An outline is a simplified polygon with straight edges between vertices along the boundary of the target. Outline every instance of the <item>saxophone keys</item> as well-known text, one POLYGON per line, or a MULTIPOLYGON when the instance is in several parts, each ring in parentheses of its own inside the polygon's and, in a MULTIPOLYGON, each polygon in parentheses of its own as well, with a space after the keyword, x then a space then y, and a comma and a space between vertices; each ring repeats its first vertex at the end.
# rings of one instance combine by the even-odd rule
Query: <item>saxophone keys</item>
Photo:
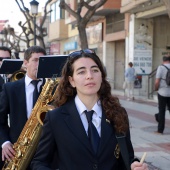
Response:
POLYGON ((28 144, 28 139, 29 138, 25 137, 23 142, 24 144, 24 145, 28 144))
POLYGON ((23 157, 22 156, 22 154, 21 150, 18 150, 16 157, 19 158, 23 157))
POLYGON ((24 146, 28 144, 28 138, 26 136, 24 139, 20 144, 24 146))
POLYGON ((12 165, 11 170, 17 170, 17 167, 14 165, 16 164, 12 165))

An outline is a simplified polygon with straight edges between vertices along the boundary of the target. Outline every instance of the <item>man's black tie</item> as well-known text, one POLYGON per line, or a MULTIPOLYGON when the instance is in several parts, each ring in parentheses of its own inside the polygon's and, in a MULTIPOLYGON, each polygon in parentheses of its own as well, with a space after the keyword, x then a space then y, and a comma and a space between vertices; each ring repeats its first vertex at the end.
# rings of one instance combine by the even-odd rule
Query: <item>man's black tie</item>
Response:
POLYGON ((88 121, 88 126, 89 124, 88 129, 88 133, 89 139, 93 148, 94 152, 97 153, 98 146, 100 141, 100 137, 96 128, 92 122, 92 116, 94 111, 92 110, 90 111, 85 111, 86 116, 88 121))
POLYGON ((33 80, 30 82, 34 85, 33 98, 33 108, 39 96, 38 89, 37 85, 40 80, 33 80))

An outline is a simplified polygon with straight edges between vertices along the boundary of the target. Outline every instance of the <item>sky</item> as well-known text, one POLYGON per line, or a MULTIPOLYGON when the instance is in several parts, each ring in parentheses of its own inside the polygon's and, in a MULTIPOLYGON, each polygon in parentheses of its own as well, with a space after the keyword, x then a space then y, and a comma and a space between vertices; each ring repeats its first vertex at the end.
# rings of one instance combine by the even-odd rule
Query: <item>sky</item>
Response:
MULTIPOLYGON (((22 20, 24 20, 24 16, 23 15, 20 11, 18 6, 15 0, 0 0, 1 1, 2 1, 4 2, 1 2, 0 9, 0 20, 9 20, 9 22, 10 26, 15 28, 15 30, 19 29, 18 22, 22 20)), ((43 6, 44 8, 45 2, 48 0, 37 0, 39 3, 39 8, 38 6, 39 11, 40 13, 43 6)), ((30 2, 33 0, 23 0, 26 7, 30 9, 30 2)), ((17 1, 20 2, 20 0, 17 1)))

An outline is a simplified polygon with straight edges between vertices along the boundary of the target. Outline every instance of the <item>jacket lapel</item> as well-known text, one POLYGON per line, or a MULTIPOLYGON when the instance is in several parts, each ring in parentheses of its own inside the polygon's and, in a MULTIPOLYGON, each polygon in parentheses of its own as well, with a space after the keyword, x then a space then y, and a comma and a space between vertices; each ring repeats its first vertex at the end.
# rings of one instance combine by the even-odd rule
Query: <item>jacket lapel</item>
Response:
POLYGON ((23 111, 23 113, 24 113, 26 114, 22 114, 27 120, 27 111, 26 107, 27 109, 26 104, 26 100, 25 85, 25 77, 17 81, 15 85, 16 91, 15 92, 17 97, 20 102, 19 101, 20 105, 20 106, 23 111), (19 90, 20 93, 18 93, 19 90))
MULTIPOLYGON (((72 132, 84 145, 90 152, 94 154, 94 153, 91 146, 86 133, 80 117, 75 105, 74 100, 68 103, 69 106, 66 105, 66 109, 64 114, 66 115, 65 117, 65 121, 68 127, 69 128, 70 128, 72 132), (68 107, 69 109, 69 110, 67 109, 68 107)), ((106 117, 104 113, 104 111, 102 115, 101 128, 101 137, 99 146, 98 150, 97 155, 102 154, 102 151, 107 147, 108 141, 112 136, 113 138, 113 128, 111 124, 107 121, 106 122, 106 117)))
POLYGON ((108 144, 108 140, 113 136, 113 128, 109 121, 107 120, 105 114, 103 110, 102 114, 101 129, 101 136, 98 152, 98 154, 102 153, 102 151, 106 148, 104 147, 108 147, 107 144, 108 144))
POLYGON ((42 81, 43 81, 43 82, 41 86, 40 85, 40 90, 39 95, 41 92, 43 87, 46 82, 46 79, 44 77, 42 81))
POLYGON ((1 86, 4 82, 4 80, 1 76, 0 74, 0 84, 1 86))
POLYGON ((68 107, 67 106, 66 104, 66 110, 65 113, 68 113, 65 118, 65 121, 68 127, 72 132, 78 139, 79 140, 80 140, 89 151, 93 153, 88 137, 86 133, 80 117, 74 102, 74 100, 73 100, 67 104, 70 106, 68 107), (70 109, 68 111, 67 108, 68 108, 70 109))

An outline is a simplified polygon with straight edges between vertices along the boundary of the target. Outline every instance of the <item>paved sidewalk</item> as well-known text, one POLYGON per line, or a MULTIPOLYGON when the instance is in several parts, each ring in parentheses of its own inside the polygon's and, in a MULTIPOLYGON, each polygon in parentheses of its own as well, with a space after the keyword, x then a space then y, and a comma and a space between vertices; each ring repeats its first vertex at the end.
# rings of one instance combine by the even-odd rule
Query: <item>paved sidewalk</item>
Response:
POLYGON ((156 134, 153 132, 157 130, 157 123, 155 120, 154 114, 158 112, 157 106, 157 102, 147 101, 149 100, 136 99, 133 101, 127 101, 125 97, 123 96, 117 95, 123 107, 125 107, 129 116, 130 124, 131 137, 136 157, 141 158, 144 152, 148 152, 145 160, 149 165, 149 170, 170 170, 170 115, 168 111, 166 113, 166 121, 165 130, 163 135, 156 134))

